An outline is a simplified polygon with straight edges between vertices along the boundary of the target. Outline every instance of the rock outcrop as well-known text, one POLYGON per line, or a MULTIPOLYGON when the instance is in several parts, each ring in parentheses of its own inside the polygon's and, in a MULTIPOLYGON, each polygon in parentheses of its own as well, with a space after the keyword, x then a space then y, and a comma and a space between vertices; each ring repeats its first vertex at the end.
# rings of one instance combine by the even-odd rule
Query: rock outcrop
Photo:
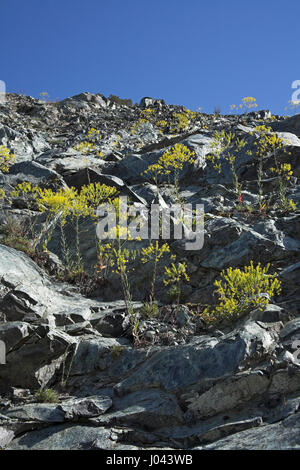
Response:
MULTIPOLYGON (((279 163, 291 163, 293 175, 287 182, 287 198, 300 205, 300 187, 296 180, 300 174, 300 116, 270 118, 268 111, 239 116, 213 116, 197 113, 192 118, 183 107, 167 105, 163 100, 144 98, 139 105, 98 94, 83 93, 56 103, 46 103, 27 96, 8 95, 6 105, 0 105, 0 144, 9 148, 16 158, 8 173, 0 173, 0 188, 6 192, 0 203, 0 223, 3 228, 9 220, 24 226, 32 216, 42 226, 46 221, 35 207, 28 207, 25 197, 11 197, 10 192, 20 183, 27 181, 42 188, 54 189, 73 187, 79 189, 92 182, 113 186, 139 208, 149 208, 155 201, 163 210, 175 200, 171 187, 160 180, 157 186, 142 173, 160 158, 168 147, 181 143, 196 154, 193 166, 185 165, 179 175, 180 197, 187 203, 205 205, 204 246, 198 250, 186 251, 186 238, 169 240, 170 249, 188 265, 190 281, 183 289, 181 306, 178 310, 170 302, 159 272, 156 293, 160 315, 143 317, 142 313, 149 288, 149 270, 138 261, 130 276, 133 300, 132 308, 139 320, 140 341, 134 344, 134 331, 117 274, 85 290, 62 276, 62 255, 59 229, 54 227, 46 258, 8 243, 4 230, 0 237, 0 342, 5 345, 5 361, 0 361, 0 449, 26 450, 59 449, 96 449, 119 450, 162 449, 300 449, 300 353, 300 291, 299 282, 300 260, 300 209, 285 211, 270 208, 268 212, 239 210, 238 203, 254 208, 259 198, 253 131, 257 125, 267 124, 286 141, 286 151, 278 154, 279 163), (215 303, 214 282, 225 268, 246 266, 252 261, 269 264, 282 283, 282 292, 262 310, 253 308, 230 323, 208 326, 196 313, 195 306, 215 303), (216 130, 232 131, 246 142, 245 148, 236 155, 236 172, 243 186, 238 201, 228 163, 219 174, 208 161, 212 141, 216 130), (99 130, 102 136, 93 152, 83 153, 77 146, 92 128, 99 130), (36 391, 54 389, 58 395, 54 403, 38 403, 36 391), (176 126, 176 113, 186 115, 186 127, 176 126), (149 109, 150 117, 141 123, 149 109)), ((80 230, 85 233, 80 246, 86 270, 89 274, 97 261, 94 223, 81 221, 80 230)), ((278 180, 269 171, 274 163, 273 154, 265 154, 263 164, 262 189, 270 204, 278 199, 278 180)), ((66 226, 66 236, 71 248, 75 238, 66 226)))

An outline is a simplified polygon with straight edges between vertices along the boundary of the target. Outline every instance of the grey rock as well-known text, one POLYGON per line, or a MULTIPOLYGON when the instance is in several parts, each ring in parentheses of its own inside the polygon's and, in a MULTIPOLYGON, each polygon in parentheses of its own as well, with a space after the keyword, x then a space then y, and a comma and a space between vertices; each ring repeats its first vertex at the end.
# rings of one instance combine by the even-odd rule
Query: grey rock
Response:
POLYGON ((145 429, 152 431, 159 428, 177 425, 183 422, 183 413, 173 396, 169 395, 157 390, 149 390, 147 391, 135 392, 130 394, 119 400, 114 399, 114 407, 118 410, 113 412, 92 420, 93 424, 102 425, 114 424, 132 426, 141 426, 145 429))
POLYGON ((35 403, 33 404, 26 404, 21 407, 16 407, 10 410, 3 412, 3 415, 11 419, 16 419, 20 421, 25 421, 47 423, 62 423, 65 419, 65 415, 63 410, 59 409, 56 404, 39 404, 35 403))
POLYGON ((98 183, 103 184, 117 188, 121 195, 125 195, 130 196, 131 200, 146 205, 146 200, 139 196, 126 185, 122 179, 116 176, 111 175, 107 174, 102 174, 95 169, 91 169, 87 170, 81 170, 75 173, 71 172, 70 174, 66 173, 63 177, 69 186, 73 186, 79 188, 90 183, 98 183))
POLYGON ((261 426, 263 422, 261 417, 257 417, 251 419, 225 424, 211 429, 205 433, 201 434, 198 438, 203 444, 216 441, 226 436, 234 434, 242 431, 246 429, 257 428, 255 427, 261 426))
POLYGON ((0 244, 0 277, 2 284, 9 286, 11 290, 0 301, 0 310, 8 321, 21 321, 27 318, 29 322, 36 321, 47 323, 54 328, 56 320, 60 326, 70 323, 80 323, 89 320, 92 314, 92 308, 96 308, 100 304, 96 301, 90 300, 77 293, 72 293, 67 285, 61 284, 52 280, 27 256, 23 253, 0 244))
POLYGON ((122 374, 135 367, 139 363, 143 361, 147 353, 141 350, 137 351, 129 347, 130 341, 124 338, 118 338, 92 337, 90 338, 82 338, 79 343, 74 357, 71 375, 79 375, 88 374, 96 370, 105 371, 112 377, 122 374), (116 359, 113 362, 111 361, 113 348, 122 346, 122 354, 116 359))
POLYGON ((143 109, 153 106, 159 105, 160 107, 165 104, 164 100, 151 98, 149 97, 143 97, 140 102, 139 106, 143 109))
POLYGON ((23 341, 27 337, 33 332, 34 328, 27 323, 21 322, 12 322, 5 323, 0 323, 0 340, 4 342, 6 346, 6 352, 8 353, 23 341))
MULTIPOLYGON (((136 154, 127 157, 119 162, 107 167, 106 171, 116 176, 121 175, 124 181, 133 184, 141 183, 145 178, 141 175, 148 167, 150 165, 156 162, 166 149, 160 150, 140 155, 136 154)), ((182 140, 181 143, 195 152, 196 160, 193 171, 201 170, 206 167, 206 163, 205 156, 210 152, 210 147, 211 139, 206 136, 200 134, 198 135, 194 135, 182 140)), ((190 166, 186 165, 180 174, 180 179, 189 174, 191 170, 190 166)))
POLYGON ((251 373, 239 375, 221 382, 212 387, 198 398, 192 400, 188 408, 192 412, 199 417, 205 417, 212 416, 225 411, 236 408, 237 406, 253 399, 258 395, 263 394, 268 388, 270 380, 259 371, 251 373))
POLYGON ((115 386, 115 390, 118 395, 122 395, 145 388, 158 387, 167 391, 174 391, 185 390, 196 383, 200 386, 211 380, 224 378, 229 374, 233 374, 237 371, 240 364, 258 354, 262 357, 267 356, 275 347, 275 341, 276 335, 274 336, 255 323, 249 321, 241 328, 219 338, 210 337, 196 338, 192 344, 164 349, 155 353, 146 361, 126 378, 115 386), (168 369, 168 374, 164 373, 168 369))
POLYGON ((282 121, 275 122, 271 124, 272 129, 276 131, 283 132, 287 132, 285 131, 291 132, 300 138, 300 116, 298 113, 296 116, 290 117, 287 118, 282 121))
POLYGON ((91 449, 94 445, 93 443, 97 440, 98 448, 105 450, 115 450, 122 449, 122 445, 119 445, 113 438, 111 430, 103 428, 79 425, 71 425, 62 424, 43 429, 27 433, 22 436, 16 438, 6 449, 11 450, 81 450, 91 449))
POLYGON ((194 450, 278 450, 289 450, 300 449, 300 434, 299 430, 300 424, 300 415, 298 413, 276 424, 267 425, 256 428, 243 431, 231 436, 219 440, 215 443, 202 447, 195 447, 194 450))
POLYGON ((280 336, 282 340, 293 339, 300 339, 300 318, 297 318, 287 323, 281 331, 280 336))
POLYGON ((63 176, 67 173, 68 175, 71 172, 78 172, 78 170, 86 170, 86 168, 98 168, 105 165, 105 161, 99 160, 99 157, 94 156, 90 155, 86 155, 83 159, 81 154, 74 150, 73 148, 68 151, 62 151, 54 150, 48 151, 42 154, 38 157, 36 159, 37 162, 57 172, 63 176))
POLYGON ((125 312, 117 312, 113 311, 105 313, 104 314, 97 324, 95 324, 95 329, 104 336, 119 337, 125 333, 124 324, 125 312))
POLYGON ((71 351, 72 345, 76 346, 76 341, 65 333, 59 331, 45 326, 40 326, 25 338, 24 342, 19 344, 17 348, 8 353, 6 359, 7 363, 0 367, 0 391, 4 391, 12 386, 22 388, 38 389, 47 385, 53 380, 57 371, 65 361, 67 356, 71 351))
POLYGON ((33 185, 37 185, 43 187, 46 183, 48 187, 57 187, 64 187, 65 185, 61 176, 55 171, 47 168, 39 163, 32 161, 27 161, 14 164, 10 168, 8 176, 6 177, 9 181, 9 184, 14 185, 27 181, 33 185))
POLYGON ((190 323, 190 319, 191 315, 188 308, 184 306, 181 306, 177 312, 176 315, 176 324, 180 327, 182 327, 190 323))
POLYGON ((102 396, 96 396, 80 399, 73 399, 64 401, 58 408, 64 413, 65 420, 81 420, 85 418, 90 418, 95 417, 104 413, 112 406, 112 401, 110 397, 102 396))
POLYGON ((275 228, 274 224, 271 224, 269 230, 267 225, 263 234, 258 232, 259 226, 255 230, 244 224, 230 219, 220 218, 214 218, 207 226, 207 232, 204 236, 205 241, 203 249, 198 254, 201 265, 206 268, 211 268, 219 270, 230 266, 234 267, 247 264, 259 253, 261 262, 265 264, 271 259, 275 260, 283 257, 287 257, 300 251, 300 242, 290 237, 286 236, 275 228))
POLYGON ((2 427, 0 427, 0 450, 4 449, 13 439, 14 437, 14 432, 10 430, 8 430, 2 427))
MULTIPOLYGON (((25 198, 11 199, 9 193, 18 182, 27 180, 45 187, 82 186, 90 181, 115 186, 121 194, 132 198, 136 208, 145 208, 154 202, 159 204, 161 214, 174 200, 174 192, 161 177, 155 187, 140 174, 172 145, 182 143, 195 152, 196 164, 185 166, 180 174, 180 195, 184 202, 205 205, 204 247, 196 251, 186 249, 185 244, 192 236, 185 227, 184 239, 169 242, 179 261, 187 261, 190 283, 182 286, 182 302, 200 303, 198 307, 181 305, 176 319, 171 317, 175 307, 166 304, 160 311, 162 318, 140 319, 140 341, 133 348, 132 329, 121 294, 120 279, 114 274, 91 292, 92 299, 80 295, 76 286, 59 282, 48 275, 23 253, 0 244, 0 341, 4 341, 7 349, 6 362, 0 366, 0 447, 22 449, 54 449, 135 450, 147 448, 224 448, 299 448, 299 366, 293 345, 299 338, 299 267, 300 237, 299 210, 289 213, 274 209, 264 214, 256 210, 258 200, 257 161, 247 150, 254 150, 254 136, 250 134, 262 119, 287 141, 287 150, 293 154, 292 162, 287 152, 278 153, 279 163, 291 162, 293 173, 287 188, 287 198, 300 205, 300 145, 299 116, 268 122, 271 113, 265 110, 238 116, 207 115, 199 113, 192 118, 187 128, 172 135, 160 132, 154 122, 146 123, 134 134, 131 127, 140 119, 142 110, 149 107, 156 112, 155 119, 170 121, 186 109, 151 98, 143 98, 139 106, 112 96, 108 99, 100 94, 83 93, 56 103, 44 101, 8 93, 6 106, 0 109, 0 144, 7 146, 17 157, 8 174, 0 175, 0 188, 6 190, 6 197, 0 203, 0 224, 5 224, 8 214, 23 225, 36 214, 26 209, 25 198), (264 293, 270 304, 264 309, 241 314, 237 320, 208 328, 201 316, 194 315, 204 304, 215 304, 214 283, 223 268, 245 266, 251 259, 264 265, 271 262, 271 272, 278 271, 283 287, 277 305, 264 293), (215 131, 230 130, 246 140, 246 147, 237 155, 236 170, 242 185, 242 201, 255 207, 251 213, 238 210, 231 169, 226 163, 219 174, 207 159, 215 131), (33 393, 41 387, 58 387, 63 378, 68 396, 60 396, 58 404, 35 404, 33 393), (73 148, 84 140, 90 127, 98 128, 102 136, 96 150, 86 154, 73 148), (95 156, 101 149, 102 158, 95 156)), ((85 234, 80 245, 86 270, 91 273, 97 260, 95 226, 82 219, 79 229, 85 234)), ((150 264, 129 274, 132 298, 143 302, 147 299, 152 271, 150 264)), ((272 175, 273 156, 265 154, 262 189, 270 204, 278 200, 278 178, 272 175)), ((49 249, 54 252, 45 268, 54 275, 62 269, 59 257, 63 259, 58 232, 54 231, 49 249)), ((162 282, 163 262, 157 273, 156 300, 169 303, 167 290, 162 282)), ((70 250, 74 254, 74 233, 69 219, 65 228, 70 250)), ((42 215, 36 222, 44 226, 44 237, 49 229, 42 215)), ((130 242, 130 246, 138 250, 149 243, 145 241, 141 243, 130 242)), ((143 303, 134 302, 137 314, 143 303)))
POLYGON ((263 310, 257 309, 252 312, 251 313, 251 318, 254 320, 269 323, 281 321, 284 317, 284 309, 280 307, 277 305, 271 304, 269 304, 265 306, 263 310))

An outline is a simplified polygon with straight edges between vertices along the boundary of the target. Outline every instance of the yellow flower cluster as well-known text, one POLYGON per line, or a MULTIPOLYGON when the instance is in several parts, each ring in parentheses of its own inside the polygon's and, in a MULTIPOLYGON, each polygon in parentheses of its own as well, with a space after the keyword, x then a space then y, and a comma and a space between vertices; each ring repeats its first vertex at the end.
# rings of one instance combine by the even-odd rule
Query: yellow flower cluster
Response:
MULTIPOLYGON (((88 132, 88 141, 84 141, 80 143, 73 147, 75 149, 74 150, 78 151, 83 154, 93 153, 96 149, 95 145, 96 141, 100 141, 102 138, 100 131, 94 128, 90 128, 88 132)), ((102 157, 103 153, 98 151, 97 156, 102 157)))
POLYGON ((164 154, 159 158, 157 163, 150 165, 144 173, 145 175, 149 174, 157 180, 157 174, 164 175, 170 175, 171 173, 178 174, 179 171, 181 171, 186 163, 191 164, 195 164, 195 153, 183 144, 176 144, 172 147, 168 148, 164 154))
POLYGON ((113 186, 109 186, 104 184, 96 183, 92 183, 87 186, 82 187, 79 195, 82 200, 87 204, 95 209, 101 204, 108 202, 111 203, 114 198, 118 195, 117 189, 113 186))
POLYGON ((242 105, 248 110, 252 108, 256 108, 258 106, 256 102, 256 99, 252 97, 244 97, 242 100, 242 105))
POLYGON ((97 148, 95 146, 93 143, 85 141, 84 141, 79 144, 77 144, 74 148, 74 150, 76 150, 80 152, 81 153, 85 154, 90 153, 97 148))
POLYGON ((9 170, 9 166, 15 158, 14 154, 10 153, 9 149, 6 147, 2 145, 0 147, 0 171, 4 172, 2 173, 7 173, 9 170))
POLYGON ((175 117, 176 123, 170 127, 171 132, 174 133, 179 133, 179 132, 187 130, 189 126, 190 122, 188 115, 184 113, 174 113, 173 115, 174 119, 175 117))
POLYGON ((190 120, 192 120, 196 118, 197 116, 197 112, 194 112, 186 108, 184 112, 186 113, 190 120))
POLYGON ((189 127, 192 121, 197 117, 197 113, 190 110, 186 108, 182 113, 173 113, 173 118, 175 118, 175 123, 170 126, 170 131, 173 133, 178 133, 182 131, 186 131, 189 127))
POLYGON ((165 267, 165 275, 164 284, 167 285, 175 283, 178 283, 183 280, 187 282, 189 282, 190 279, 187 273, 187 266, 185 262, 181 263, 177 263, 177 267, 173 262, 170 267, 165 267))
POLYGON ((280 137, 269 127, 262 125, 263 126, 257 126, 250 134, 259 136, 254 144, 257 149, 256 156, 260 159, 258 180, 259 184, 262 176, 262 167, 263 157, 271 153, 274 159, 275 167, 270 168, 270 171, 278 175, 279 180, 280 207, 284 210, 293 211, 296 209, 296 205, 293 200, 288 200, 286 196, 287 190, 287 184, 293 174, 290 163, 279 164, 277 157, 277 152, 285 146, 289 142, 280 137))
POLYGON ((258 106, 256 102, 256 99, 252 97, 244 97, 239 105, 232 104, 230 107, 231 112, 242 110, 244 107, 246 111, 246 113, 247 113, 249 109, 256 108, 258 106))
POLYGON ((113 204, 118 192, 116 188, 108 186, 104 184, 94 183, 82 187, 79 193, 74 187, 68 188, 61 188, 55 191, 46 188, 42 189, 37 186, 32 186, 31 182, 22 182, 9 194, 13 197, 18 197, 21 195, 31 195, 37 202, 39 209, 42 213, 47 212, 54 215, 61 213, 62 220, 65 220, 67 216, 71 215, 75 217, 82 217, 89 216, 95 218, 96 214, 95 211, 100 204, 107 203, 113 204))
POLYGON ((272 128, 264 125, 255 127, 254 131, 250 132, 250 135, 258 134, 258 140, 253 144, 258 148, 258 152, 260 155, 264 155, 271 151, 277 150, 283 147, 284 143, 283 139, 277 136, 276 132, 273 132, 272 128))
POLYGON ((117 148, 120 147, 121 147, 121 136, 118 134, 117 134, 115 139, 112 144, 112 146, 117 148))
POLYGON ((151 242, 147 248, 142 248, 141 253, 141 260, 143 264, 145 264, 152 260, 156 263, 160 260, 163 255, 170 252, 170 248, 168 244, 166 243, 160 246, 158 241, 156 241, 155 244, 151 242))
POLYGON ((77 215, 79 211, 83 215, 88 215, 88 209, 84 207, 83 202, 78 196, 78 191, 73 188, 65 188, 54 191, 51 189, 42 189, 40 190, 36 199, 38 204, 39 209, 41 213, 48 212, 54 215, 61 213, 61 219, 65 220, 68 215, 72 214, 77 215))
POLYGON ((183 131, 187 130, 192 120, 196 119, 197 113, 192 111, 188 109, 184 109, 184 111, 180 113, 173 113, 172 118, 174 121, 169 124, 166 120, 156 120, 156 114, 155 109, 147 108, 141 112, 141 116, 139 120, 132 126, 131 131, 132 135, 136 134, 145 123, 151 123, 155 125, 162 132, 169 128, 171 133, 179 133, 183 131))
POLYGON ((131 129, 131 134, 134 135, 141 131, 145 124, 149 123, 149 120, 144 118, 140 118, 135 124, 134 123, 131 129))
POLYGON ((270 168, 270 171, 279 175, 286 179, 287 181, 290 180, 291 176, 293 175, 293 171, 291 169, 291 164, 288 163, 284 163, 280 165, 280 168, 270 168))
POLYGON ((166 150, 166 151, 159 160, 158 163, 162 165, 164 169, 166 174, 171 173, 177 170, 181 171, 186 163, 193 164, 195 163, 195 153, 189 149, 189 148, 182 144, 175 144, 174 146, 166 150))
POLYGON ((102 138, 102 134, 101 136, 100 131, 94 128, 90 128, 88 132, 88 136, 93 140, 91 141, 101 140, 102 138))
POLYGON ((290 212, 292 212, 296 210, 297 210, 297 204, 291 199, 287 200, 286 201, 286 210, 290 212))
POLYGON ((13 191, 10 192, 10 196, 13 197, 18 197, 22 195, 29 194, 35 194, 39 192, 40 190, 40 188, 36 186, 31 186, 33 185, 29 182, 23 182, 19 184, 18 184, 13 191))
POLYGON ((150 108, 145 108, 147 109, 144 109, 141 113, 142 118, 145 119, 150 120, 150 121, 154 118, 155 114, 155 110, 150 108))
MULTIPOLYGON (((119 275, 125 274, 126 271, 128 271, 128 263, 135 260, 138 254, 137 250, 128 250, 130 249, 126 248, 120 246, 116 248, 114 247, 113 246, 112 251, 114 258, 113 264, 114 268, 113 272, 119 275)), ((134 268, 131 269, 134 270, 134 268)))
POLYGON ((156 125, 160 130, 162 133, 168 125, 167 121, 165 120, 158 120, 156 123, 156 125))
POLYGON ((277 277, 277 272, 272 275, 267 274, 270 266, 269 263, 266 267, 262 268, 260 262, 255 268, 252 261, 249 266, 245 266, 243 270, 230 268, 222 271, 220 280, 215 281, 216 292, 219 294, 219 304, 213 309, 205 308, 201 316, 209 323, 211 323, 225 319, 230 319, 235 318, 245 313, 250 309, 258 308, 261 310, 268 304, 270 300, 275 294, 279 294, 281 290, 281 283, 277 277))
POLYGON ((0 200, 3 199, 4 199, 5 195, 5 191, 4 190, 0 188, 0 200))

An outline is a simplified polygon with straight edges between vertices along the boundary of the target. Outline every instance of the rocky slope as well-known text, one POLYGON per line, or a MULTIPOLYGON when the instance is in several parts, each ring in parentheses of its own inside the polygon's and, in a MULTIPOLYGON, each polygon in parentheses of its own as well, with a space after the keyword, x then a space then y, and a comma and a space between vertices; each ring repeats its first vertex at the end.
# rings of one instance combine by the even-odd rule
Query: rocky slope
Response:
MULTIPOLYGON (((268 210, 256 210, 259 190, 257 174, 258 162, 248 150, 255 151, 254 127, 261 125, 270 126, 286 142, 285 151, 279 151, 279 163, 290 163, 294 174, 287 182, 287 198, 300 205, 300 115, 288 118, 272 116, 267 110, 240 116, 191 114, 182 107, 166 105, 164 101, 145 98, 137 105, 86 93, 56 103, 45 102, 29 97, 9 94, 6 105, 0 106, 0 144, 9 148, 16 158, 8 173, 0 173, 0 187, 6 194, 1 203, 0 224, 7 229, 8 220, 25 226, 31 216, 43 224, 43 217, 32 207, 28 207, 24 197, 13 197, 9 194, 20 183, 28 181, 43 188, 81 187, 93 182, 115 186, 122 195, 127 195, 137 207, 149 207, 152 202, 159 202, 162 209, 172 202, 173 194, 169 185, 161 183, 158 188, 141 174, 171 146, 179 142, 195 152, 195 163, 180 172, 180 196, 186 203, 205 204, 205 244, 199 251, 185 251, 184 240, 170 240, 171 251, 187 263, 190 281, 183 289, 182 304, 175 314, 159 274, 157 285, 160 316, 140 321, 140 343, 135 345, 117 275, 97 284, 89 281, 83 286, 59 278, 62 262, 58 228, 54 229, 47 256, 20 251, 18 246, 7 246, 5 231, 0 236, 0 339, 6 346, 6 364, 0 364, 0 448, 15 449, 300 449, 300 364, 294 344, 300 339, 299 299, 300 245, 300 211, 281 210, 278 206, 278 178, 270 169, 275 164, 272 153, 264 155, 262 185, 264 196, 270 206, 268 210), (195 312, 204 305, 215 302, 214 283, 223 268, 246 266, 251 260, 271 265, 282 283, 282 292, 263 310, 255 309, 231 322, 209 327, 195 312), (242 185, 239 202, 235 193, 230 167, 225 165, 219 174, 207 160, 215 133, 222 130, 234 133, 247 144, 237 155, 237 174, 242 185), (78 147, 92 127, 103 136, 89 153, 78 147), (59 395, 57 403, 38 403, 35 394, 40 388, 53 388, 59 395)), ((86 271, 90 274, 97 260, 94 225, 84 220, 80 226, 85 235, 80 242, 86 271)), ((132 273, 130 278, 135 312, 139 316, 146 298, 149 273, 146 266, 132 273)), ((72 245, 72 233, 67 232, 68 242, 72 245)))

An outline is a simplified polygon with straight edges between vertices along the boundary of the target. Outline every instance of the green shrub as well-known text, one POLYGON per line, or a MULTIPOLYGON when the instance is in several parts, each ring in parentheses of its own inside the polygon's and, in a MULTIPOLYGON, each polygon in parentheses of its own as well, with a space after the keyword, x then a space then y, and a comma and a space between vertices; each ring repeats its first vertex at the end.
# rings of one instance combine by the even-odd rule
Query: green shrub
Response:
POLYGON ((133 103, 131 99, 122 99, 116 95, 112 95, 112 93, 109 97, 109 101, 110 100, 120 105, 124 105, 130 107, 134 106, 133 105, 133 103))
POLYGON ((44 389, 40 389, 37 393, 36 391, 35 397, 39 403, 57 403, 58 401, 59 396, 57 392, 54 390, 50 388, 46 388, 44 389))
POLYGON ((140 311, 142 318, 149 319, 156 317, 158 317, 159 313, 159 308, 157 303, 155 302, 148 302, 144 304, 140 311))

